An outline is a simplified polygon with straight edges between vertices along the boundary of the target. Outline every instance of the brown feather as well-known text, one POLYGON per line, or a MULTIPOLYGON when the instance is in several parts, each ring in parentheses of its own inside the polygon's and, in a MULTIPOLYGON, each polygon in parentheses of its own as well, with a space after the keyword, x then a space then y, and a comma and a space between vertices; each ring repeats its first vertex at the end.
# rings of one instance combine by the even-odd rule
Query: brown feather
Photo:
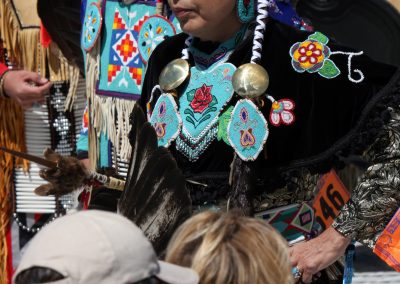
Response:
POLYGON ((77 158, 69 156, 68 157, 64 157, 55 152, 48 148, 44 151, 44 155, 46 159, 57 163, 57 168, 42 169, 39 173, 40 177, 50 182, 44 186, 42 185, 35 189, 35 193, 39 195, 54 195, 59 196, 67 194, 72 192, 82 186, 84 182, 88 175, 88 173, 85 167, 77 158))
POLYGON ((135 106, 131 116, 132 129, 129 137, 132 147, 132 156, 126 184, 118 204, 118 208, 120 213, 130 219, 140 227, 151 242, 158 253, 162 252, 172 234, 183 221, 191 215, 191 202, 188 190, 186 189, 184 177, 172 155, 166 148, 158 147, 157 142, 157 137, 154 129, 149 123, 145 122, 144 114, 139 106, 135 106))

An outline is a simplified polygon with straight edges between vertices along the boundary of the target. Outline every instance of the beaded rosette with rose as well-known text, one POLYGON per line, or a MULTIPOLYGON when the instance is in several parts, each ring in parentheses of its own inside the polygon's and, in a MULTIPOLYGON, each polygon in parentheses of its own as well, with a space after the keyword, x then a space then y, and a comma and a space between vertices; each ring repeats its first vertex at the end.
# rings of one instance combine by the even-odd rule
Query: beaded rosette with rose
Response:
POLYGON ((192 161, 196 161, 218 134, 218 122, 220 113, 229 102, 233 96, 234 92, 231 82, 231 78, 236 69, 235 65, 228 63, 214 65, 208 70, 203 70, 197 66, 191 67, 191 79, 188 85, 179 100, 180 109, 180 113, 182 117, 182 129, 180 134, 176 140, 176 148, 192 161))

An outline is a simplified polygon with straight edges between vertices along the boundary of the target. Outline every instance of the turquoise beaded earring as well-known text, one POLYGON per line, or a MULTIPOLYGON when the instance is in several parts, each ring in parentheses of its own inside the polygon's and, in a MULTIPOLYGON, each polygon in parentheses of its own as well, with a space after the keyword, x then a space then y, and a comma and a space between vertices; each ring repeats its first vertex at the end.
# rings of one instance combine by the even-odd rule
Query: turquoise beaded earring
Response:
POLYGON ((239 19, 242 23, 248 23, 254 20, 256 16, 256 5, 255 0, 237 0, 236 8, 237 10, 237 15, 239 19))

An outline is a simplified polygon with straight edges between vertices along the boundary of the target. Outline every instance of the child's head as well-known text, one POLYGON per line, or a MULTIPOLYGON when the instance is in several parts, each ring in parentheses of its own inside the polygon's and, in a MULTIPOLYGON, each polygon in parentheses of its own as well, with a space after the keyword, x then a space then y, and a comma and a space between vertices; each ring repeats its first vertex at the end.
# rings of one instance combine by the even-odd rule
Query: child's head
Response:
POLYGON ((230 284, 249 283, 278 284, 292 283, 287 243, 271 226, 260 220, 242 216, 236 213, 203 212, 186 221, 176 232, 168 245, 166 261, 184 266, 190 267, 199 273, 201 284, 221 283, 230 284))
POLYGON ((239 20, 236 14, 236 0, 168 0, 169 5, 179 21, 182 29, 184 32, 204 40, 217 41, 221 42, 230 38, 242 25, 239 20))

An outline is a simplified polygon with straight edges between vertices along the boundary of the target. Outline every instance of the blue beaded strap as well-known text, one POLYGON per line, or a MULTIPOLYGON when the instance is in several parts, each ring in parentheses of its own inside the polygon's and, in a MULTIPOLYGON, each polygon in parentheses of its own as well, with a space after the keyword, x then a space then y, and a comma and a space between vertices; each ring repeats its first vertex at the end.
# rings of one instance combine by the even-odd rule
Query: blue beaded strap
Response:
POLYGON ((347 247, 345 257, 345 265, 343 279, 343 284, 350 284, 352 283, 353 273, 353 266, 355 251, 355 243, 354 241, 347 247))

